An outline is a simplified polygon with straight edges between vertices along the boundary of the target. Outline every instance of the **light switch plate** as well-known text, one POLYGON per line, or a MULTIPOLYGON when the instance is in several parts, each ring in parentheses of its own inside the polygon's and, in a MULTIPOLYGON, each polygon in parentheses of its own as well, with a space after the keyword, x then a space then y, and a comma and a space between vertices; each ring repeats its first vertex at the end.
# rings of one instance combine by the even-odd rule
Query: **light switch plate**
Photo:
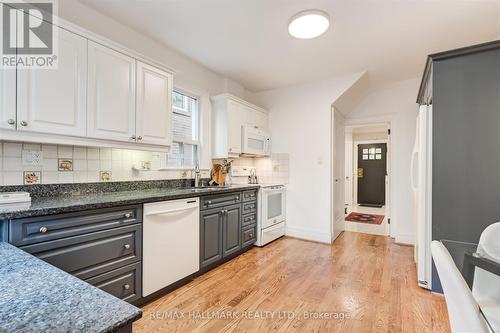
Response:
POLYGON ((23 165, 39 166, 42 164, 43 154, 42 156, 42 151, 30 150, 23 150, 22 155, 22 161, 23 165))

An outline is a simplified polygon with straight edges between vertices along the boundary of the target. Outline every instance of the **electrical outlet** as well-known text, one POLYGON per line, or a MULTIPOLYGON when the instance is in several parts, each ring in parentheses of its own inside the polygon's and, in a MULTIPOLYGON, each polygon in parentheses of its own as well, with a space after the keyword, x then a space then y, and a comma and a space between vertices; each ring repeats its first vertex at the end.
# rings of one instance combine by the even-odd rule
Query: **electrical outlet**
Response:
POLYGON ((30 150, 23 150, 22 157, 23 166, 24 165, 39 166, 42 164, 43 154, 42 156, 42 151, 30 150))

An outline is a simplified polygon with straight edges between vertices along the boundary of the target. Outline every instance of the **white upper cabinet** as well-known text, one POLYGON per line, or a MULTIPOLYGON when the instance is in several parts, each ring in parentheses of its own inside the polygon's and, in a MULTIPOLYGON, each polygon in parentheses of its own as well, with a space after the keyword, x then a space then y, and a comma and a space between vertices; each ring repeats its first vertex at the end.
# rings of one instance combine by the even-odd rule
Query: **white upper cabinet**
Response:
POLYGON ((136 105, 135 101, 136 91, 136 59, 102 45, 88 41, 88 85, 87 110, 88 124, 87 133, 89 137, 112 140, 134 142, 136 141, 135 128, 136 105))
POLYGON ((245 122, 246 117, 244 107, 240 104, 234 101, 230 100, 228 101, 227 120, 228 141, 227 145, 229 154, 240 154, 242 151, 242 126, 245 122))
POLYGON ((232 156, 242 154, 242 127, 246 125, 254 126, 265 129, 268 129, 268 116, 265 110, 229 94, 223 94, 212 97, 213 109, 212 127, 213 139, 213 158, 226 158, 232 156))
POLYGON ((245 106, 244 108, 246 123, 245 121, 245 125, 256 126, 260 128, 267 129, 268 127, 268 114, 256 108, 248 106, 245 106))
POLYGON ((86 94, 87 72, 87 39, 59 28, 58 63, 57 69, 19 69, 17 85, 17 114, 18 130, 44 133, 80 136, 86 136, 86 94))
POLYGON ((162 145, 167 146, 171 144, 172 140, 172 74, 168 73, 157 68, 140 62, 137 62, 137 93, 136 128, 137 142, 148 144, 162 145))
MULTIPOLYGON (((16 130, 16 68, 4 68, 2 63, 0 61, 0 129, 9 129, 16 130)), ((0 26, 4 27, 3 26, 2 17, 0 17, 0 26)), ((3 57, 2 48, 0 48, 0 57, 3 57)))

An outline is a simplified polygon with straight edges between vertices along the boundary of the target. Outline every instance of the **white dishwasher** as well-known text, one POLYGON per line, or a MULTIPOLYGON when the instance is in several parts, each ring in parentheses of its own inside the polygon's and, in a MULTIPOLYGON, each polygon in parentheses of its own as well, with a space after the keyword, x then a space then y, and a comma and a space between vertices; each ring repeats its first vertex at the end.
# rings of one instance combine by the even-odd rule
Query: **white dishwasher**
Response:
POLYGON ((160 202, 144 204, 143 235, 143 280, 142 297, 147 296, 199 270, 199 198, 190 198, 186 199, 160 202))

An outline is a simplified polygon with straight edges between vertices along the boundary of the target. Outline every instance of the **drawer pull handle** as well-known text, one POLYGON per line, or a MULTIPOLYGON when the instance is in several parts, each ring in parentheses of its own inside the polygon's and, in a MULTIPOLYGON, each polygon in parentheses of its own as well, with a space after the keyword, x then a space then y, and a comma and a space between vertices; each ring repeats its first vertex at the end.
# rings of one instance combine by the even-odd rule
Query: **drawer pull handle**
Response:
POLYGON ((132 214, 130 213, 125 213, 124 215, 125 219, 126 217, 127 219, 132 217, 132 214))
POLYGON ((39 231, 40 233, 44 233, 48 232, 48 228, 44 226, 40 228, 39 231))
POLYGON ((130 285, 128 284, 126 284, 122 287, 126 290, 129 290, 130 289, 130 285))
POLYGON ((126 249, 130 249, 130 244, 125 244, 124 247, 126 249))

